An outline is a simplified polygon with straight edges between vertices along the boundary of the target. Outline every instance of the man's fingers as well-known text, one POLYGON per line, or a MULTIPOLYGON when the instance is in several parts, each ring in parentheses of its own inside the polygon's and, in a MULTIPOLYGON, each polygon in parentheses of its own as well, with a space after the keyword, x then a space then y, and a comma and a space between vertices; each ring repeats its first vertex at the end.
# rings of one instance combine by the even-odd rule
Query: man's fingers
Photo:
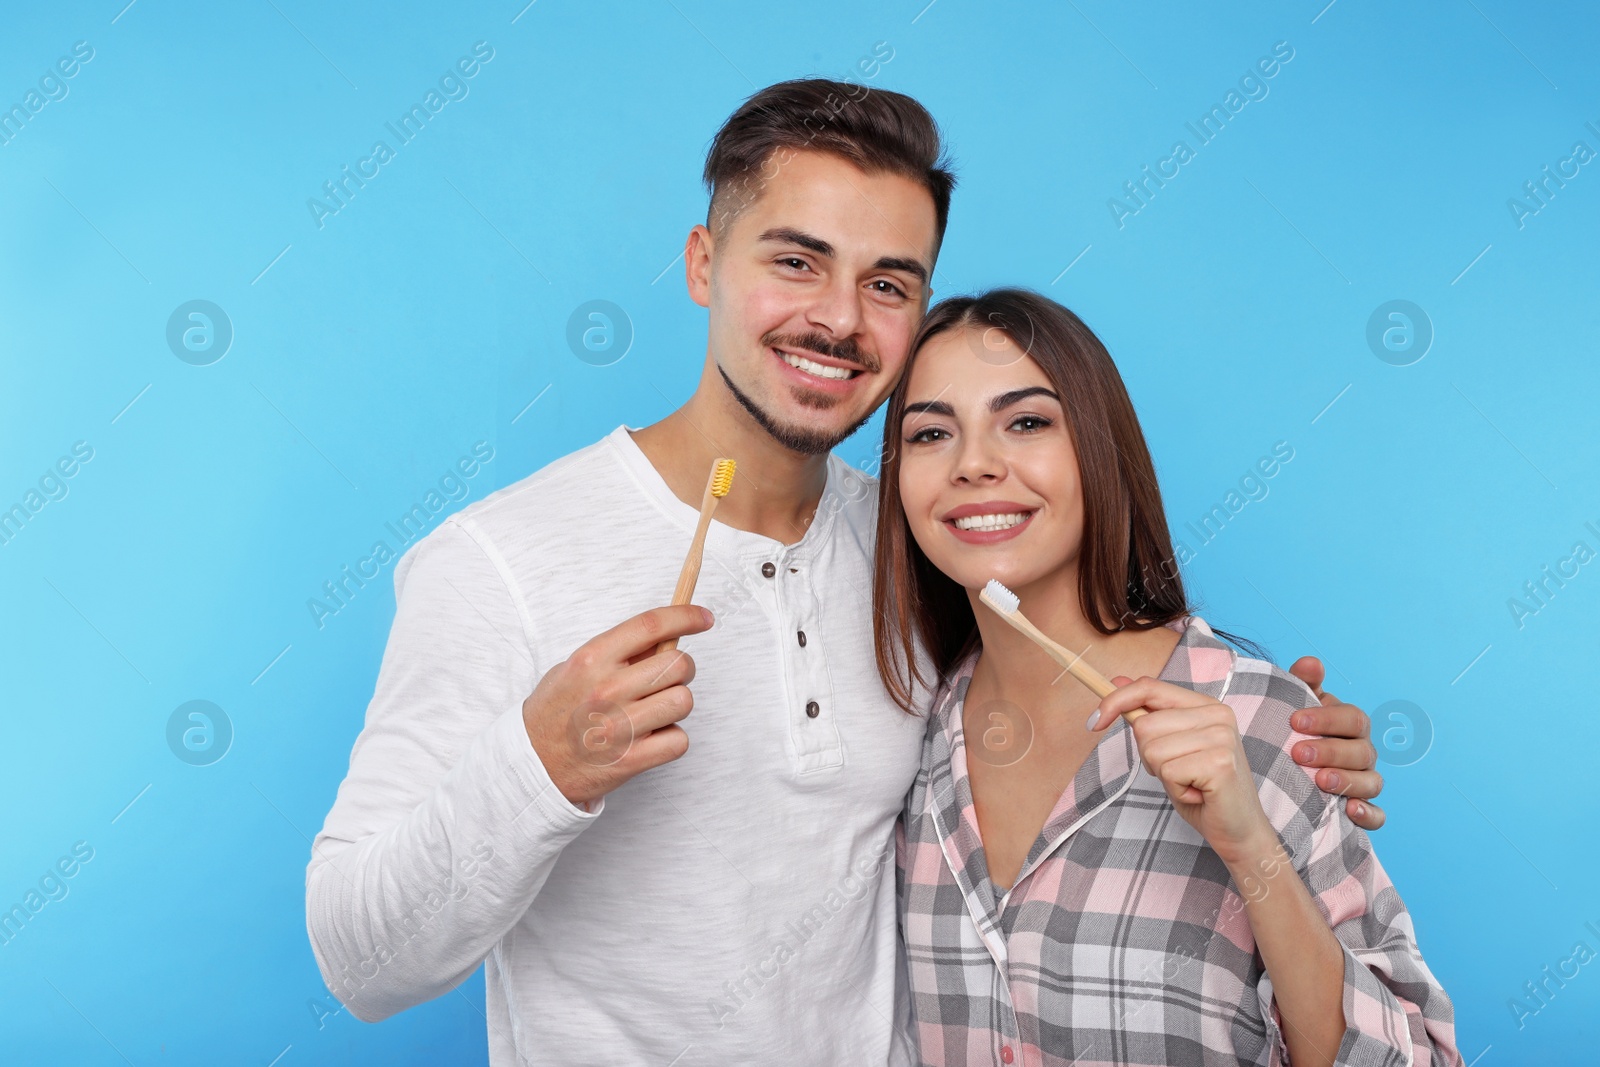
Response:
POLYGON ((575 661, 586 654, 609 664, 624 664, 663 641, 705 631, 714 623, 710 610, 693 604, 654 608, 632 617, 593 638, 578 650, 572 657, 575 661))
POLYGON ((1342 738, 1366 738, 1370 731, 1370 719, 1363 710, 1356 706, 1344 703, 1337 703, 1320 707, 1297 710, 1291 717, 1291 726, 1299 732, 1316 736, 1342 738))
POLYGON ((1365 830, 1372 831, 1379 829, 1383 826, 1386 820, 1386 816, 1382 808, 1361 800, 1351 799, 1346 802, 1347 813, 1353 822, 1365 830))
POLYGON ((1289 672, 1302 681, 1320 698, 1322 694, 1322 686, 1325 676, 1325 670, 1319 658, 1312 656, 1302 656, 1289 668, 1289 672))
POLYGON ((668 652, 646 656, 637 662, 618 670, 597 688, 597 695, 617 703, 622 703, 643 698, 652 693, 692 681, 697 670, 693 658, 683 651, 674 649, 668 652))
POLYGON ((1330 768, 1325 768, 1316 772, 1315 781, 1324 792, 1356 799, 1369 800, 1379 795, 1384 785, 1382 775, 1375 771, 1348 771, 1330 768))
POLYGON ((685 754, 689 745, 688 735, 679 725, 669 725, 646 735, 636 738, 627 758, 631 767, 637 767, 635 774, 675 760, 685 754))
POLYGON ((1349 773, 1371 772, 1376 764, 1376 750, 1367 739, 1337 739, 1324 737, 1296 743, 1293 747, 1292 753, 1296 762, 1309 767, 1329 767, 1349 773))
POLYGON ((693 706, 693 695, 687 687, 679 685, 652 694, 634 702, 626 709, 633 726, 633 735, 637 740, 653 732, 679 722, 689 714, 693 706))

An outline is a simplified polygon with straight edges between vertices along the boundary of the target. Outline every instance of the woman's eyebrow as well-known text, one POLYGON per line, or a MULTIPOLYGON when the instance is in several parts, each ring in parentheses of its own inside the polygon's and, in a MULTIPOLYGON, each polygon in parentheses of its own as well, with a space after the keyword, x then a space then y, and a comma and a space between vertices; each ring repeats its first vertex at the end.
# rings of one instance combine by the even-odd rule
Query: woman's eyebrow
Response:
POLYGON ((1010 391, 996 395, 989 402, 990 413, 998 413, 1010 406, 1026 398, 1038 395, 1043 395, 1060 402, 1059 397, 1052 389, 1042 386, 1033 386, 1010 391))
POLYGON ((931 400, 911 403, 907 404, 903 412, 903 417, 921 413, 929 413, 954 418, 954 410, 949 403, 939 400, 931 400))

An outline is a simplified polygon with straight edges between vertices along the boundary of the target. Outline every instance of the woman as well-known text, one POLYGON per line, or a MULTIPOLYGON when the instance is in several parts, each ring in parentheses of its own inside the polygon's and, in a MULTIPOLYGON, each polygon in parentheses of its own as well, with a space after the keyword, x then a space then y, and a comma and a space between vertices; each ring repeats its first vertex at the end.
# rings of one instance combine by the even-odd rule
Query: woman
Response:
POLYGON ((1420 957, 1408 915, 1362 833, 1291 757, 1290 713, 1318 702, 1300 681, 1269 663, 1239 654, 1190 609, 1172 553, 1151 459, 1123 383, 1103 345, 1070 311, 1034 293, 1008 288, 937 305, 924 322, 886 416, 876 585, 878 662, 886 683, 910 712, 922 683, 936 683, 924 756, 902 825, 902 919, 921 1057, 929 1064, 1352 1064, 1458 1063, 1451 1003, 1420 957), (1032 621, 1123 687, 1100 701, 977 599, 990 578, 1009 586, 1032 621), (908 652, 920 638, 933 661, 917 663, 908 652), (1142 707, 1150 712, 1130 726, 1121 713, 1142 707))

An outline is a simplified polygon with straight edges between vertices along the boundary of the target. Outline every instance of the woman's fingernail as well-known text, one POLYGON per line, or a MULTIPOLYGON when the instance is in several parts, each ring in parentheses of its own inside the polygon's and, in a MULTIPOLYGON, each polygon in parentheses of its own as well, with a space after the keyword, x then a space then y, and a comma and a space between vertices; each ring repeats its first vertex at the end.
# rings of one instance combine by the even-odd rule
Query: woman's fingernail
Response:
POLYGON ((1101 713, 1097 708, 1089 717, 1087 721, 1087 729, 1092 730, 1096 727, 1100 719, 1101 713))

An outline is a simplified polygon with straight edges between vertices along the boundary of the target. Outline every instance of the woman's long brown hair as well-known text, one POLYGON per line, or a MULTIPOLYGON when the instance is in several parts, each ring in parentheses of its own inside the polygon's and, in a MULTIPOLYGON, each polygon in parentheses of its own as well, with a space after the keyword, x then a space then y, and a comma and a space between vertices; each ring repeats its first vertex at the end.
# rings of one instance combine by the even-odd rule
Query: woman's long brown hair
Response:
MULTIPOLYGON (((1105 346, 1073 312, 1039 294, 1016 287, 942 301, 929 312, 912 342, 905 372, 888 402, 882 447, 874 583, 874 641, 878 670, 891 696, 906 712, 917 713, 915 687, 931 684, 911 652, 919 639, 930 657, 936 686, 977 642, 977 625, 966 591, 932 565, 912 536, 899 495, 901 426, 913 362, 929 340, 952 329, 982 331, 974 350, 982 351, 991 331, 999 331, 1036 362, 1062 400, 1065 419, 1079 458, 1085 522, 1079 554, 1079 598, 1085 617, 1101 633, 1155 628, 1191 612, 1170 540, 1152 459, 1126 388, 1105 346)), ((1218 635, 1257 650, 1220 630, 1218 635)))

